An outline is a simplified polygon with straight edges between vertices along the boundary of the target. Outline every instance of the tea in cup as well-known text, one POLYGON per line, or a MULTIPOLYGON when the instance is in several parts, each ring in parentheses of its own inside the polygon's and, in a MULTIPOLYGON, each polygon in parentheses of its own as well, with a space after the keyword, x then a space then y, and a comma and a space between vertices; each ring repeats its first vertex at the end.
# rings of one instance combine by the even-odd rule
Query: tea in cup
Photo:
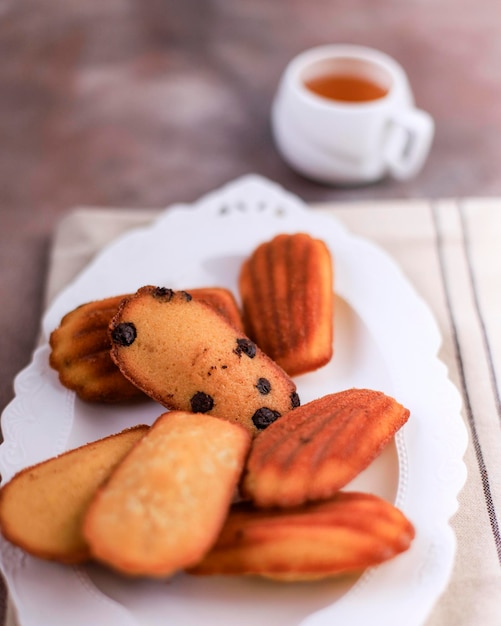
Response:
POLYGON ((367 47, 350 45, 328 45, 306 51, 291 61, 283 74, 272 106, 272 129, 277 148, 288 164, 303 175, 318 181, 331 184, 359 184, 377 181, 387 175, 400 179, 410 178, 420 171, 430 150, 434 132, 434 122, 430 115, 416 107, 408 79, 402 67, 393 59, 384 53, 367 47))

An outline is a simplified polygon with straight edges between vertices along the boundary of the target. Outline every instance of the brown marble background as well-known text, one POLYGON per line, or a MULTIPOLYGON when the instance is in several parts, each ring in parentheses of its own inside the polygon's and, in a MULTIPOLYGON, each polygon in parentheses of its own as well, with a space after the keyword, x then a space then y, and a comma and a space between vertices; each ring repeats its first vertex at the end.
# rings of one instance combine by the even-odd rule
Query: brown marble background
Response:
POLYGON ((28 363, 38 331, 50 237, 57 220, 75 205, 162 207, 176 201, 189 201, 237 176, 254 171, 276 180, 309 201, 337 201, 393 198, 501 195, 501 2, 491 0, 221 0, 0 0, 0 411, 13 396, 12 381, 16 372, 28 363), (277 154, 270 138, 269 113, 273 91, 288 59, 307 47, 330 42, 351 42, 377 47, 396 57, 408 71, 418 104, 434 116, 438 129, 430 158, 420 175, 407 183, 388 181, 362 188, 332 188, 311 183, 290 171, 277 154))

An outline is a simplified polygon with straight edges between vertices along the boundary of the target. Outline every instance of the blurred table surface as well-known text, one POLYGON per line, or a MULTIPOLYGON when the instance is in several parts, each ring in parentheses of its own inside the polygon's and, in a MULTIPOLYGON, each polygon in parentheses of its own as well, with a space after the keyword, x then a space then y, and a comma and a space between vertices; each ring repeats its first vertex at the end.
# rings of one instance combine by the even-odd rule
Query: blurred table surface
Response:
POLYGON ((308 202, 501 195, 501 4, 496 0, 296 0, 280 3, 263 0, 118 0, 104 1, 0 0, 0 292, 3 304, 0 311, 0 409, 12 398, 12 376, 28 362, 37 336, 50 236, 58 220, 75 205, 161 207, 177 201, 193 201, 202 194, 244 173, 255 172, 276 180, 308 202), (417 177, 404 183, 388 180, 361 188, 334 188, 313 183, 292 172, 274 149, 269 128, 270 107, 278 79, 289 59, 308 47, 333 42, 351 42, 380 48, 398 59, 409 74, 418 105, 431 113, 436 121, 436 138, 427 164, 417 177))
POLYGON ((265 0, 85 0, 0 0, 0 295, 0 410, 13 398, 12 377, 29 362, 38 332, 51 236, 59 219, 78 204, 117 207, 162 207, 178 201, 190 201, 238 176, 254 171, 276 181, 309 202, 356 201, 391 198, 432 198, 501 196, 501 3, 497 0, 292 0, 284 3, 265 0), (312 183, 291 171, 274 149, 269 126, 270 106, 279 77, 289 59, 308 47, 333 42, 348 42, 376 47, 394 56, 408 72, 418 105, 431 113, 436 122, 436 136, 429 159, 418 176, 407 182, 385 180, 371 186, 336 188, 312 183))

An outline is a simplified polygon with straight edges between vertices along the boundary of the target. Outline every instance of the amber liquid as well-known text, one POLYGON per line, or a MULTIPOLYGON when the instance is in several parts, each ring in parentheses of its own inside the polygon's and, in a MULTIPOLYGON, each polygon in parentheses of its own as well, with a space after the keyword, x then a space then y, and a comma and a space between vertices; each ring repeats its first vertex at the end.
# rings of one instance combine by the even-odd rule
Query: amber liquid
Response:
POLYGON ((388 92, 388 90, 366 79, 355 76, 331 74, 317 77, 305 82, 305 86, 314 93, 322 97, 332 100, 346 102, 366 102, 376 100, 385 96, 388 92))

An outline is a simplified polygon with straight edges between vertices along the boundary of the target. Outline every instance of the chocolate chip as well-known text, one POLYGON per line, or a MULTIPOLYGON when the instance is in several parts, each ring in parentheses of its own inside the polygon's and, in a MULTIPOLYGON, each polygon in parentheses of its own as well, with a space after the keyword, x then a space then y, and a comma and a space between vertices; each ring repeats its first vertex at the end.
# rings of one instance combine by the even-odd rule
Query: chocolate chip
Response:
POLYGON ((242 353, 246 354, 251 359, 256 356, 256 346, 253 342, 246 338, 238 338, 237 341, 237 348, 233 351, 240 357, 242 353))
POLYGON ((266 407, 262 407, 256 411, 252 417, 252 421, 258 430, 263 430, 268 426, 281 416, 281 415, 278 411, 272 410, 266 407))
POLYGON ((152 295, 157 299, 165 302, 169 302, 172 299, 174 295, 174 291, 171 289, 164 287, 157 287, 153 290, 152 295))
POLYGON ((192 300, 192 295, 189 293, 185 291, 183 291, 180 292, 188 303, 189 302, 192 300))
POLYGON ((267 395, 271 390, 271 384, 269 380, 265 378, 259 378, 257 382, 256 387, 258 389, 259 393, 263 395, 267 395))
POLYGON ((203 392, 199 391, 193 395, 190 401, 191 405, 192 411, 196 413, 206 413, 212 409, 214 405, 214 401, 211 396, 203 392))
POLYGON ((132 322, 125 322, 119 324, 112 330, 111 335, 113 342, 121 346, 130 346, 134 341, 136 339, 137 333, 135 326, 132 322))
POLYGON ((300 400, 299 396, 297 392, 292 392, 290 397, 291 401, 292 408, 296 408, 300 406, 300 400))

